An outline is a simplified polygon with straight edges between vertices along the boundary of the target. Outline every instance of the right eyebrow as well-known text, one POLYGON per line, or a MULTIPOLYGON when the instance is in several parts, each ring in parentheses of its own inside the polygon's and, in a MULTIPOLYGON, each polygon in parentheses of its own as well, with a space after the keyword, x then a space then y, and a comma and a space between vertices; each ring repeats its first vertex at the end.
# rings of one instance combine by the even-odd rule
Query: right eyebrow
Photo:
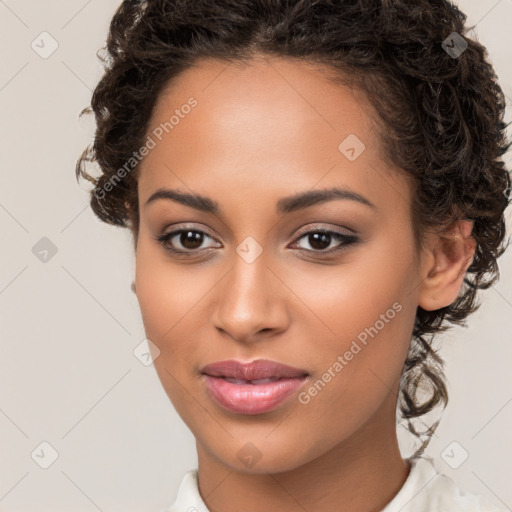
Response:
POLYGON ((145 206, 159 199, 168 199, 189 207, 205 212, 217 214, 220 210, 218 203, 210 198, 196 194, 183 193, 176 190, 166 189, 159 189, 154 193, 152 194, 150 198, 146 201, 145 206))

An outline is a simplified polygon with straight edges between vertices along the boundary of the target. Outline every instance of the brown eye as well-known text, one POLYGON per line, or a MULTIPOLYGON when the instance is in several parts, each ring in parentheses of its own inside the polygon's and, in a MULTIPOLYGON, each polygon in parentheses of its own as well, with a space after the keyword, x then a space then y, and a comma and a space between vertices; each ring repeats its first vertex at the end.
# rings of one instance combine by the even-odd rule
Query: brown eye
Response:
MULTIPOLYGON (((202 231, 189 229, 183 229, 179 230, 176 230, 158 237, 157 241, 161 243, 164 247, 167 250, 174 253, 189 253, 200 252, 202 246, 206 239, 212 239, 209 235, 202 231)), ((202 249, 213 247, 211 246, 205 247, 202 249)))
POLYGON ((317 229, 317 230, 307 232, 302 234, 297 240, 296 244, 301 240, 305 239, 312 249, 301 247, 298 248, 309 252, 314 252, 330 254, 330 253, 345 250, 349 247, 348 246, 357 242, 358 238, 353 235, 347 235, 337 232, 317 229), (334 242, 334 246, 330 245, 334 242))
POLYGON ((308 241, 313 248, 319 250, 327 249, 330 245, 331 241, 331 235, 326 233, 322 233, 318 232, 319 233, 312 233, 308 234, 308 241))
POLYGON ((187 249, 191 250, 196 249, 201 246, 204 237, 202 233, 194 231, 190 231, 182 231, 179 236, 179 242, 187 249))
MULTIPOLYGON (((203 246, 203 244, 209 240, 214 240, 211 236, 201 230, 186 228, 175 230, 156 238, 156 240, 163 246, 165 250, 178 256, 191 256, 199 254, 207 249, 216 247, 215 245, 203 246)), ((338 232, 320 229, 316 229, 304 233, 296 239, 294 245, 298 245, 300 241, 306 240, 310 247, 297 247, 300 251, 322 255, 326 255, 347 250, 349 246, 359 241, 357 236, 344 234, 338 232)))

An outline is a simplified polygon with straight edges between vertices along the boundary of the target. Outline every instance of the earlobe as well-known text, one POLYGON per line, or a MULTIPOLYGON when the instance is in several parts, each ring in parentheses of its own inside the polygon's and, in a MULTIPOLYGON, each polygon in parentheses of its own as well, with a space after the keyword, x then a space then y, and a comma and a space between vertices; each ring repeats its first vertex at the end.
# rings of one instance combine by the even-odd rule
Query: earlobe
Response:
POLYGON ((449 227, 435 237, 433 245, 427 258, 419 295, 419 306, 426 310, 433 311, 450 305, 457 299, 465 274, 472 262, 475 254, 476 242, 471 235, 473 220, 457 220, 449 227))

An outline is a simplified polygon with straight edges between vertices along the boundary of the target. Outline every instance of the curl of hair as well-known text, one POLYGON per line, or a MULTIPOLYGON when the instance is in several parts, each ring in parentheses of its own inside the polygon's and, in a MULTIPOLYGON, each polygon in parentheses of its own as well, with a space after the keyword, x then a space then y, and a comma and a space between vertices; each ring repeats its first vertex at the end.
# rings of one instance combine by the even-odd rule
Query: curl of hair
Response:
MULTIPOLYGON (((89 205, 103 222, 130 228, 137 244, 139 221, 136 166, 106 194, 106 186, 142 144, 154 105, 162 88, 200 59, 221 59, 228 63, 247 62, 258 56, 274 56, 324 65, 340 83, 353 83, 362 89, 375 109, 388 160, 413 178, 416 188, 412 206, 415 240, 420 248, 425 230, 444 225, 454 219, 472 219, 476 250, 457 299, 449 306, 431 312, 418 307, 410 350, 403 368, 398 406, 412 433, 420 438, 411 421, 441 405, 446 405, 448 397, 442 371, 442 360, 425 337, 446 330, 449 324, 464 324, 466 317, 478 308, 477 291, 491 286, 499 276, 497 258, 506 250, 504 212, 510 201, 511 179, 501 158, 510 146, 505 136, 504 96, 483 46, 467 35, 466 16, 448 0, 124 0, 112 18, 104 54, 97 53, 106 68, 90 99, 97 126, 93 145, 86 148, 76 164, 76 175, 94 183, 89 205), (452 58, 441 45, 454 32, 465 38, 468 46, 458 58, 452 58), (84 167, 93 160, 101 167, 100 177, 92 177, 84 167), (430 387, 432 397, 420 404, 418 390, 430 387)), ((427 438, 415 455, 423 452, 438 422, 427 431, 427 438)))

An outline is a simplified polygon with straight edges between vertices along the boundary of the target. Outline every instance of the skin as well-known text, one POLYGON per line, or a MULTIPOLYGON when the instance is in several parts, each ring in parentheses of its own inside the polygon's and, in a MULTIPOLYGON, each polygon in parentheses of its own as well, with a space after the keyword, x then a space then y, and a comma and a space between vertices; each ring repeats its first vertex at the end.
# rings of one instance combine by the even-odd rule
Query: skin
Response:
MULTIPOLYGON (((147 336, 159 350, 152 350, 158 377, 175 408, 196 438, 200 494, 211 512, 276 510, 321 512, 339 509, 340 502, 350 511, 379 511, 395 496, 408 476, 409 467, 398 449, 395 416, 399 379, 409 346, 417 305, 431 311, 453 303, 474 253, 474 240, 470 237, 471 221, 463 220, 448 226, 443 234, 427 233, 425 251, 419 252, 414 243, 411 214, 412 180, 385 162, 373 110, 361 91, 330 82, 319 69, 302 61, 258 57, 245 66, 213 60, 203 60, 181 74, 158 98, 149 125, 148 135, 193 96, 199 103, 144 157, 138 181, 140 225, 136 247, 135 287, 147 336), (226 411, 209 397, 199 369, 211 362, 228 359, 248 361, 265 358, 307 370, 310 375, 296 395, 271 412, 249 416, 226 411), (365 329, 375 324, 397 302, 402 308, 306 405, 299 402, 298 393, 310 388, 365 329), (375 208, 350 200, 335 199, 284 215, 276 213, 277 200, 297 193, 334 186, 345 187, 367 198, 375 208), (203 212, 165 198, 145 203, 159 187, 207 196, 220 204, 218 214, 203 212), (206 233, 186 256, 173 256, 155 238, 184 227, 206 233), (321 247, 304 233, 316 233, 319 228, 348 235, 354 230, 359 241, 327 256, 321 254, 342 245, 334 235, 321 247), (349 134, 355 134, 367 148, 352 162, 337 148, 349 134), (250 235, 263 248, 260 257, 248 264, 235 250, 250 235), (249 442, 260 458, 251 468, 237 456, 247 452, 249 442)), ((186 252, 177 235, 167 245, 186 252)))

